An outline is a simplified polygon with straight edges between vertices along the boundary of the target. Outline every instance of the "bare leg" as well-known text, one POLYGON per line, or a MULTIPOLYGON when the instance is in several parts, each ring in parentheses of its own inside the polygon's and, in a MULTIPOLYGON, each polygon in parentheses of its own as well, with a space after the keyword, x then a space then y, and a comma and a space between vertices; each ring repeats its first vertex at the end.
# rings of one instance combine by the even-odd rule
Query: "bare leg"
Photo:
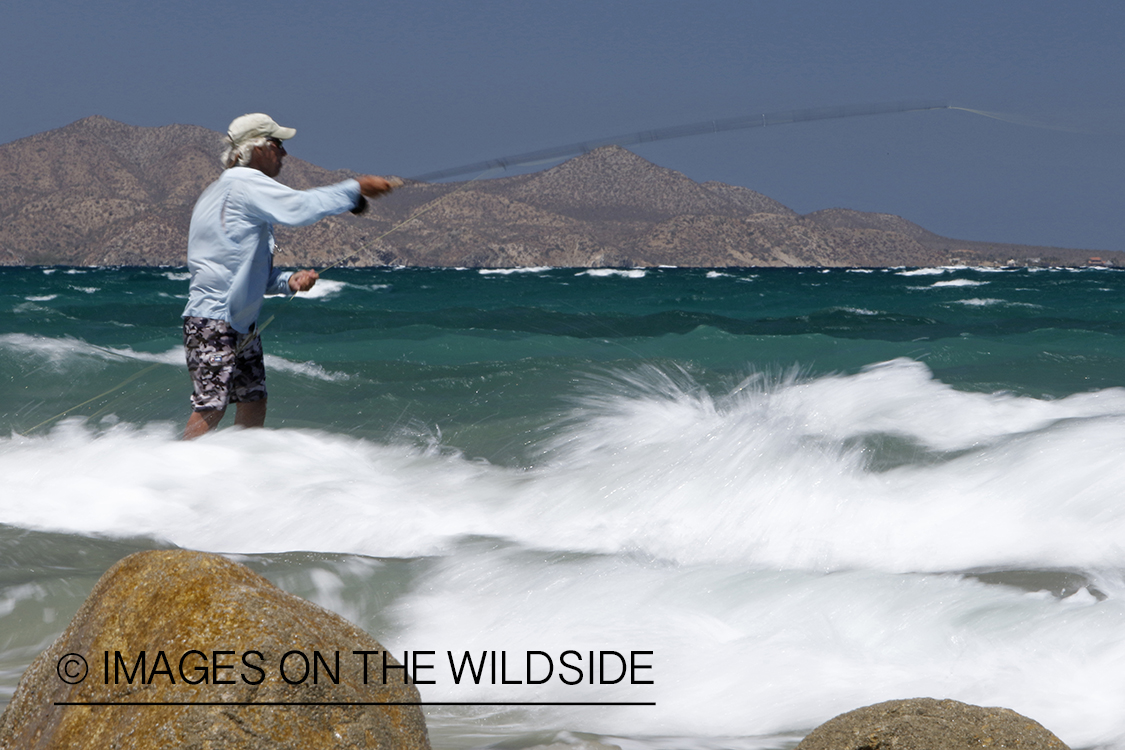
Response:
POLYGON ((218 425, 225 413, 225 409, 220 410, 193 411, 190 416, 182 438, 185 440, 190 440, 199 437, 218 425))
POLYGON ((235 425, 248 428, 259 428, 264 426, 266 411, 267 399, 262 399, 258 401, 237 403, 236 416, 235 425))

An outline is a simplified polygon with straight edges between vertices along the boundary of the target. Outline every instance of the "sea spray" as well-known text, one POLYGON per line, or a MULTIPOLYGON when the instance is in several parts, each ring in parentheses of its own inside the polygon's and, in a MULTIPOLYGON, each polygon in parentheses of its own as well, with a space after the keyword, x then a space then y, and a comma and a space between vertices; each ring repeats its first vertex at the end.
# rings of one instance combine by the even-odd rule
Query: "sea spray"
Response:
POLYGON ((784 747, 835 713, 887 698, 928 695, 1013 708, 1044 723, 1073 747, 1125 745, 1121 705, 1125 583, 1120 505, 1125 327, 1114 304, 1125 277, 1112 270, 1042 271, 951 269, 846 271, 645 269, 644 274, 576 275, 574 268, 487 274, 426 269, 342 269, 325 295, 288 304, 268 331, 270 430, 223 430, 190 444, 177 440, 186 415, 187 382, 177 353, 183 281, 179 269, 0 269, 0 468, 6 484, 1 504, 0 691, 9 696, 23 668, 65 625, 101 572, 128 551, 172 544, 230 553, 284 586, 354 620, 396 652, 506 654, 509 678, 530 652, 560 653, 651 652, 653 684, 473 681, 438 680, 422 689, 428 701, 599 702, 597 706, 433 706, 427 712, 436 746, 612 744, 633 749, 784 747), (157 362, 160 367, 121 393, 27 435, 22 430, 157 362))

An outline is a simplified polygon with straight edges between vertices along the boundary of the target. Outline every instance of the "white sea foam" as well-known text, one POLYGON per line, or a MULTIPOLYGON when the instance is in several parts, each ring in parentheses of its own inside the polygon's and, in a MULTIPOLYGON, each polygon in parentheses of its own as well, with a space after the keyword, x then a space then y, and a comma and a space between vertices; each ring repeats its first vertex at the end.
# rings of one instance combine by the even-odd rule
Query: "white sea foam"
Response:
POLYGON ((936 381, 917 363, 895 361, 852 376, 752 385, 720 398, 655 370, 606 381, 576 409, 573 423, 546 447, 536 468, 518 471, 437 453, 300 431, 222 432, 192 444, 170 443, 124 429, 96 439, 71 425, 34 441, 10 440, 0 454, 11 497, 37 498, 4 509, 0 522, 91 533, 149 533, 189 546, 235 551, 279 551, 301 548, 405 556, 432 553, 462 534, 500 535, 534 547, 613 553, 629 550, 682 563, 727 562, 806 569, 957 570, 977 566, 1025 564, 1060 567, 1125 566, 1125 510, 1116 499, 1125 474, 1116 457, 1125 446, 1125 390, 1113 389, 1049 401, 1014 396, 958 392, 936 381), (199 494, 197 480, 218 488, 235 464, 245 490, 233 501, 222 492, 199 494), (75 495, 74 475, 86 486, 88 516, 63 511, 75 495), (372 548, 368 525, 375 517, 394 540, 372 548), (896 462, 881 470, 867 465, 888 450, 896 462), (255 514, 268 510, 268 531, 254 534, 255 514), (191 482, 178 480, 177 466, 200 466, 191 482), (121 497, 137 499, 123 518, 121 497))
MULTIPOLYGON (((550 725, 613 734, 712 737, 800 733, 844 710, 890 698, 925 694, 1012 708, 1043 722, 1072 746, 1125 743, 1125 720, 1117 709, 1124 694, 1125 585, 1114 572, 1125 569, 1125 510, 1118 501, 1125 482, 1125 389, 1110 389, 1053 400, 955 391, 914 361, 896 360, 852 374, 812 379, 752 377, 725 392, 709 393, 682 373, 646 367, 593 380, 535 466, 522 470, 467 460, 454 451, 389 445, 304 430, 224 430, 186 444, 175 439, 176 426, 116 426, 99 434, 70 421, 41 436, 0 438, 0 473, 6 478, 0 523, 85 534, 148 535, 189 547, 245 553, 303 549, 430 560, 384 616, 393 626, 381 638, 391 649, 432 650, 444 670, 444 651, 613 650, 652 651, 654 686, 452 685, 449 678, 421 690, 426 700, 656 701, 659 707, 564 707, 512 710, 504 725, 530 730, 550 725), (1066 599, 963 578, 956 570, 999 567, 1085 569, 1103 593, 1082 589, 1066 599)), ((343 598, 330 570, 314 575, 315 599, 359 619, 369 610, 343 598)), ((473 709, 440 709, 435 719, 464 726, 473 709)))
POLYGON ((91 345, 86 342, 67 337, 53 338, 24 334, 1 334, 0 339, 0 349, 11 353, 10 356, 30 356, 41 360, 58 370, 68 367, 83 367, 88 365, 91 360, 119 360, 137 358, 136 354, 129 349, 119 350, 91 345))
POLYGON ((941 275, 959 270, 964 270, 964 267, 928 267, 897 271, 895 275, 911 277, 916 276, 941 275))
POLYGON ((547 271, 553 270, 553 267, 545 266, 529 267, 507 268, 498 269, 484 268, 478 270, 479 275, 505 275, 529 273, 541 273, 547 271))
POLYGON ((977 273, 1010 273, 1036 269, 1027 269, 1020 267, 967 266, 948 266, 923 268, 903 270, 896 270, 894 275, 909 276, 916 276, 939 275, 964 271, 971 271, 977 273))
MULTIPOLYGON (((179 367, 185 367, 184 352, 180 346, 161 352, 138 352, 128 347, 102 347, 72 338, 52 338, 22 334, 1 334, 0 339, 0 350, 7 350, 19 356, 27 356, 39 358, 54 369, 61 372, 71 369, 83 369, 109 362, 135 361, 164 364, 179 367)), ((351 377, 348 373, 328 371, 316 362, 297 362, 266 353, 265 362, 268 369, 331 382, 346 380, 351 377)))
POLYGON ((1005 300, 994 298, 966 298, 968 299, 955 300, 952 304, 959 304, 974 307, 985 307, 1005 304, 1005 300))
POLYGON ((745 283, 749 283, 761 278, 756 274, 734 274, 715 271, 709 271, 705 274, 707 279, 727 278, 733 278, 736 282, 745 283))
POLYGON ((934 282, 930 288, 957 287, 970 287, 987 285, 992 282, 969 280, 971 279, 955 279, 951 280, 934 282))
POLYGON ((59 296, 56 294, 51 294, 47 295, 30 295, 23 298, 28 301, 37 302, 50 301, 55 299, 59 296))
MULTIPOLYGON (((275 355, 266 354, 264 358, 267 370, 290 373, 304 377, 331 382, 349 380, 352 376, 348 373, 331 371, 327 370, 315 362, 297 362, 279 357, 275 355)), ((183 354, 182 350, 176 350, 182 359, 183 354)))
POLYGON ((13 307, 12 311, 21 315, 26 315, 32 313, 42 314, 44 317, 51 316, 58 316, 62 314, 50 307, 41 305, 34 302, 23 302, 13 307))
POLYGON ((647 272, 643 269, 621 269, 600 268, 596 269, 588 269, 574 275, 579 276, 587 275, 594 277, 605 277, 616 276, 626 278, 636 279, 645 277, 647 272))
POLYGON ((183 281, 190 280, 191 274, 185 271, 186 272, 167 272, 161 273, 165 278, 172 281, 183 281))
MULTIPOLYGON (((857 570, 830 575, 707 567, 664 568, 621 557, 546 561, 540 556, 513 549, 489 554, 474 549, 445 557, 392 612, 401 625, 390 637, 389 648, 462 652, 502 648, 517 656, 537 650, 556 656, 569 648, 584 654, 601 649, 651 651, 653 685, 581 686, 581 698, 607 701, 654 700, 660 708, 552 709, 549 724, 609 733, 644 725, 646 733, 695 736, 780 734, 806 731, 837 714, 864 705, 904 696, 937 695, 982 705, 1004 705, 1038 719, 1076 746, 1120 738, 1123 721, 1111 707, 1124 682, 1115 666, 1125 654, 1119 631, 1125 612, 1122 601, 1098 602, 1086 592, 1064 600, 951 576, 894 576, 857 570)), ((580 692, 553 679, 547 685, 456 685, 448 678, 420 688, 424 699, 435 701, 573 701, 580 692)), ((527 662, 510 663, 512 676, 523 677, 527 662)), ((541 713, 532 724, 547 724, 541 713)))

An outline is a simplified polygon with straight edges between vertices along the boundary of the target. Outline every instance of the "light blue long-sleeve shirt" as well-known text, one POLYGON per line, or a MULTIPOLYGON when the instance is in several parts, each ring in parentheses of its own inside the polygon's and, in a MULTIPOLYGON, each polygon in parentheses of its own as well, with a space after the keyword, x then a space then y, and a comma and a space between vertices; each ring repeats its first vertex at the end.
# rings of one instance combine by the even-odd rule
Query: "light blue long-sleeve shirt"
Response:
POLYGON ((201 194, 193 210, 188 237, 188 267, 191 277, 189 299, 183 315, 225 320, 240 333, 247 333, 258 317, 265 293, 290 294, 288 279, 291 274, 274 270, 272 264, 274 245, 272 225, 304 226, 323 218, 353 209, 360 198, 360 184, 355 180, 303 191, 289 188, 254 168, 234 167, 227 170, 201 194))

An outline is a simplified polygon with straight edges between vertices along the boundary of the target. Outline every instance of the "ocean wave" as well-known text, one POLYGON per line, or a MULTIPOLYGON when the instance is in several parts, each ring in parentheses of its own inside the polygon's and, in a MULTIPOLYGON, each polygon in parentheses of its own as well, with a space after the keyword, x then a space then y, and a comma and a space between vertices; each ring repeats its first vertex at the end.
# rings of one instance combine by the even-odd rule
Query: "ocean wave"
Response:
POLYGON ((736 274, 717 271, 708 271, 704 277, 708 279, 731 278, 738 282, 751 282, 760 278, 759 274, 736 274))
MULTIPOLYGON (((530 548, 493 537, 463 537, 428 558, 361 557, 303 553, 235 556, 286 589, 340 614, 377 637, 391 653, 428 651, 435 684, 418 685, 423 700, 431 702, 653 701, 659 706, 506 707, 503 730, 508 737, 552 727, 581 727, 584 732, 645 737, 629 743, 636 750, 778 747, 777 735, 800 735, 842 711, 900 695, 936 695, 983 705, 1001 704, 1037 718, 1075 747, 1102 745, 1125 737, 1125 721, 1107 706, 1119 701, 1125 603, 1115 592, 1107 598, 1090 582, 1067 591, 985 582, 971 575, 894 574, 849 569, 830 573, 723 565, 672 565, 637 554, 595 555, 530 548), (486 675, 478 686, 466 676, 459 685, 452 680, 445 654, 506 653, 505 674, 511 680, 525 677, 528 652, 540 651, 553 659, 556 676, 563 651, 577 651, 585 669, 590 651, 637 653, 637 663, 652 667, 636 674, 652 685, 564 685, 557 677, 542 684, 499 684, 486 675), (726 736, 738 741, 695 740, 726 736)), ((2 655, 8 663, 27 663, 67 625, 57 612, 73 611, 94 582, 84 554, 81 571, 63 566, 0 590, 0 625, 9 636, 2 655)), ((435 707, 426 712, 435 747, 444 734, 488 734, 487 708, 435 707)), ((24 533, 39 566, 57 557, 70 563, 78 550, 111 544, 108 540, 24 533)), ((100 552, 107 564, 142 542, 136 538, 100 552)), ((275 519, 259 512, 250 539, 269 533, 275 519)), ((393 541, 395 529, 378 528, 371 535, 393 541)), ((18 669, 0 674, 14 688, 18 669)), ((533 665, 542 676, 545 660, 540 654, 533 665)), ((340 525, 361 521, 353 515, 336 520, 340 525)))
POLYGON ((1116 458, 1125 447, 1125 389, 1112 389, 1051 401, 1000 394, 962 393, 934 380, 923 364, 895 360, 855 375, 812 379, 752 377, 726 394, 711 395, 682 373, 645 368, 595 381, 529 469, 515 469, 467 460, 454 451, 379 444, 316 432, 226 430, 187 445, 121 426, 96 435, 68 422, 41 439, 12 438, 0 447, 0 460, 14 501, 0 522, 89 533, 145 533, 197 548, 264 552, 303 549, 403 556, 432 554, 464 535, 500 536, 530 547, 608 553, 628 551, 682 563, 727 562, 806 569, 954 570, 1008 564, 1096 568, 1125 564, 1125 511, 1117 500, 1125 473, 1116 458), (88 515, 62 511, 78 491, 76 481, 84 486, 88 515), (225 487, 236 468, 238 492, 198 492, 199 486, 225 487), (385 532, 376 545, 370 533, 376 526, 385 532), (185 478, 181 466, 199 467, 185 478))
MULTIPOLYGON (((799 735, 843 710, 901 695, 935 694, 977 704, 1002 704, 1042 721, 1075 747, 1121 743, 1125 720, 1105 706, 1119 702, 1125 614, 1125 510, 1119 503, 1125 445, 1125 389, 1109 389, 1056 400, 957 391, 942 383, 921 363, 894 359, 852 375, 750 374, 741 381, 706 389, 684 370, 644 366, 591 376, 530 467, 512 468, 470 459, 438 441, 424 448, 303 430, 221 430, 191 442, 179 441, 180 424, 91 426, 69 420, 40 435, 0 437, 0 471, 6 479, 0 524, 96 538, 116 537, 231 553, 246 561, 302 550, 365 556, 336 560, 296 553, 273 579, 372 631, 392 651, 433 649, 444 670, 444 651, 507 650, 515 677, 527 651, 651 650, 654 685, 585 686, 581 700, 657 702, 664 710, 633 706, 510 709, 505 727, 529 733, 546 726, 582 727, 587 732, 698 737, 799 735), (1077 581, 1062 588, 1048 581, 1054 571, 1077 581)), ((444 679, 419 689, 429 701, 574 701, 578 691, 555 680, 542 685, 455 685, 444 679)), ((76 605, 72 586, 14 586, 0 590, 0 628, 76 605)), ((442 708, 427 715, 436 731, 464 732, 476 709, 442 708)), ((20 641, 3 655, 26 663, 37 649, 20 641)), ((20 635, 32 643, 43 624, 20 635)))
POLYGON ((574 275, 579 276, 587 275, 588 276, 601 278, 615 276, 625 278, 635 279, 644 278, 647 272, 643 269, 610 269, 601 268, 597 269, 588 269, 574 275))
POLYGON ((992 306, 1021 307, 1042 309, 1042 305, 1025 302, 1018 302, 996 298, 966 298, 968 299, 954 300, 947 304, 956 304, 974 307, 987 307, 992 306))
MULTIPOLYGON (((129 347, 106 347, 94 345, 78 339, 65 338, 53 338, 23 334, 0 334, 0 350, 8 350, 19 356, 29 356, 39 358, 57 371, 64 371, 73 367, 83 368, 95 363, 132 361, 154 363, 185 367, 184 352, 180 346, 161 352, 138 352, 129 347)), ((268 369, 331 382, 347 380, 352 376, 347 373, 329 371, 314 362, 297 362, 266 353, 265 360, 268 369)))
POLYGON ((982 281, 978 281, 967 279, 956 279, 952 280, 934 282, 930 288, 959 287, 970 287, 987 285, 992 282, 982 281))
POLYGON ((39 313, 44 314, 44 317, 53 316, 62 316, 62 313, 49 306, 45 306, 34 302, 24 302, 13 306, 12 311, 19 315, 26 315, 30 313, 39 313))
MULTIPOLYGON (((656 715, 643 708, 617 708, 579 714, 588 731, 614 732, 623 727, 643 725, 649 733, 711 737, 802 733, 842 712, 902 695, 935 694, 981 705, 1003 704, 1038 718, 1071 741, 1089 745, 1119 736, 1123 723, 1117 713, 1089 703, 1091 690, 1113 697, 1121 694, 1114 664, 1125 655, 1119 631, 1125 612, 1122 602, 1098 602, 1085 588, 1065 599, 985 584, 958 576, 895 576, 858 570, 826 575, 788 571, 751 571, 730 567, 666 568, 623 557, 551 559, 517 548, 483 550, 481 544, 441 559, 392 610, 400 625, 391 637, 395 647, 465 650, 480 644, 502 644, 513 653, 603 649, 609 632, 617 643, 652 651, 654 685, 602 687, 591 694, 604 701, 651 700, 666 708, 656 715), (1060 653, 1058 643, 1081 643, 1084 647, 1060 653)), ((574 701, 562 684, 457 686, 447 680, 421 689, 427 701, 574 701)), ((522 673, 525 664, 509 664, 522 673)))
POLYGON ((1015 273, 1027 270, 1037 270, 1021 267, 972 266, 949 266, 929 267, 895 271, 895 275, 906 276, 921 276, 940 275, 965 271, 971 271, 977 273, 1015 273))
POLYGON ((908 277, 919 276, 942 275, 957 271, 967 270, 967 267, 961 266, 946 266, 942 267, 929 267, 903 270, 895 272, 895 275, 908 277))
POLYGON ((478 270, 479 275, 504 275, 534 273, 539 273, 554 270, 551 266, 538 266, 536 267, 524 267, 496 269, 490 268, 483 268, 478 270))
POLYGON ((951 304, 958 304, 975 307, 983 307, 1006 304, 1006 301, 998 298, 968 298, 966 299, 956 300, 951 304))

